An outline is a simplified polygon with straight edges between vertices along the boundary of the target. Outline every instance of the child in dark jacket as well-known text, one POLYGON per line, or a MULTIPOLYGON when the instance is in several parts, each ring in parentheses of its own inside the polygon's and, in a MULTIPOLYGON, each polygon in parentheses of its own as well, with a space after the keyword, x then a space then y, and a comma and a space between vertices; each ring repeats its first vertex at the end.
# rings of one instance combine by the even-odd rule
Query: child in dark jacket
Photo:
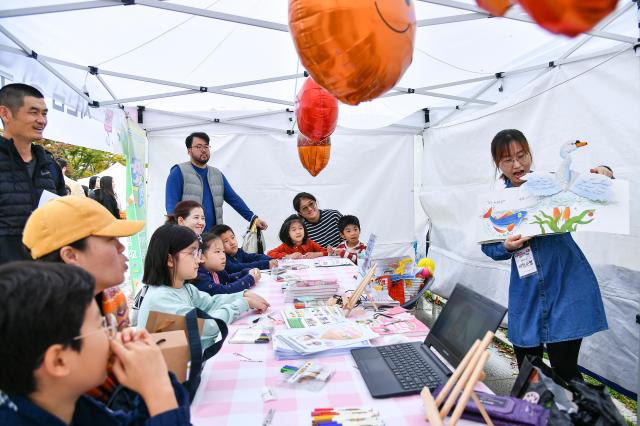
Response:
POLYGON ((246 269, 257 268, 263 270, 270 269, 278 264, 276 260, 264 254, 254 253, 248 253, 239 247, 233 230, 227 225, 216 225, 212 228, 211 233, 219 236, 222 241, 226 258, 225 272, 232 274, 246 269))
POLYGON ((116 324, 102 316, 94 299, 95 280, 89 273, 77 267, 63 264, 38 262, 14 262, 0 268, 0 300, 10 300, 20 309, 0 309, 0 363, 4 371, 0 375, 0 387, 6 394, 0 393, 0 422, 3 426, 34 425, 60 426, 89 424, 99 426, 134 425, 190 425, 188 393, 168 371, 159 347, 152 342, 146 330, 136 332, 114 333, 116 324), (109 361, 113 357, 113 370, 120 383, 139 394, 130 412, 111 411, 103 404, 83 394, 104 382, 109 361))
POLYGON ((227 256, 225 255, 222 240, 212 232, 203 236, 202 251, 202 263, 198 271, 197 282, 194 283, 199 290, 206 292, 212 295, 217 294, 226 294, 235 293, 250 289, 260 278, 260 271, 256 268, 248 269, 244 269, 238 272, 230 274, 225 271, 227 256))

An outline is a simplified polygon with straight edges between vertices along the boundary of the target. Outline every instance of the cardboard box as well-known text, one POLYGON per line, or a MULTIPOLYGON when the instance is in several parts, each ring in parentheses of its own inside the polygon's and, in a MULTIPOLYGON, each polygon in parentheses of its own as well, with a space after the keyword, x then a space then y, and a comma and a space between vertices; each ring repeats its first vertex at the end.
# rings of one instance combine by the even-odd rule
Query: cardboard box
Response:
POLYGON ((176 376, 177 380, 181 383, 185 382, 187 378, 187 370, 190 359, 190 355, 188 343, 185 331, 181 330, 169 331, 156 333, 152 333, 150 336, 153 342, 157 344, 161 350, 169 371, 173 372, 176 376))
MULTIPOLYGON (((162 332, 180 330, 186 330, 186 320, 184 315, 178 315, 155 311, 150 311, 148 317, 145 327, 150 333, 162 332)), ((198 323, 199 333, 201 336, 204 324, 204 319, 198 318, 198 323)))

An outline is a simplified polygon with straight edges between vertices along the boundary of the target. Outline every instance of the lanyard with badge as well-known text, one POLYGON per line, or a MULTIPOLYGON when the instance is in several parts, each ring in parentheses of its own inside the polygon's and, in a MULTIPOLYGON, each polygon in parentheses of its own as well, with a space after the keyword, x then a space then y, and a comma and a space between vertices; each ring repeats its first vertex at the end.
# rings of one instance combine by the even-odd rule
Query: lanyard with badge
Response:
POLYGON ((527 242, 522 248, 514 252, 513 255, 518 272, 520 278, 524 278, 533 275, 537 273, 537 269, 534 257, 530 246, 527 242))

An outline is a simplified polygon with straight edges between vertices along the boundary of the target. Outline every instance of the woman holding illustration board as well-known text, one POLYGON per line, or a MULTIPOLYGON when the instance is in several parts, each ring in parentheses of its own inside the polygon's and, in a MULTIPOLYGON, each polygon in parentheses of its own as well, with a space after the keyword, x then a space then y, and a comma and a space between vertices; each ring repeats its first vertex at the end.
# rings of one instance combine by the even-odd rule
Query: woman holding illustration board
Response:
MULTIPOLYGON (((563 233, 539 237, 510 236, 503 242, 482 244, 482 251, 494 260, 512 259, 509 292, 508 321, 508 336, 513 344, 519 368, 527 354, 542 356, 545 345, 553 368, 559 376, 568 381, 573 378, 581 379, 578 367, 578 357, 582 338, 608 328, 605 312, 597 280, 586 258, 569 233, 563 233)), ((500 170, 506 188, 517 187, 523 184, 525 175, 530 172, 532 157, 530 147, 523 133, 514 129, 506 129, 496 134, 491 143, 491 152, 496 168, 500 170)), ((605 166, 592 168, 590 172, 612 177, 612 171, 605 166)))

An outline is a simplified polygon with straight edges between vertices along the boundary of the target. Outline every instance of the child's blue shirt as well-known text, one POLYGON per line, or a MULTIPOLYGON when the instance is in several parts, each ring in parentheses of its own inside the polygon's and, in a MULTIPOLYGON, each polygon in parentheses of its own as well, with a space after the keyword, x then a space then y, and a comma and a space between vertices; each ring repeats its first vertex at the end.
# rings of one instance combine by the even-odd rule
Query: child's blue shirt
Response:
POLYGON ((245 269, 257 268, 263 270, 269 269, 269 262, 272 258, 264 254, 251 253, 247 253, 241 248, 239 248, 235 256, 226 255, 226 262, 225 271, 229 273, 234 273, 239 272, 245 269))
POLYGON ((250 289, 255 283, 254 278, 248 272, 248 268, 237 273, 229 274, 225 271, 217 272, 220 283, 215 282, 212 273, 202 266, 199 266, 197 281, 194 285, 201 291, 205 292, 211 295, 222 294, 228 294, 241 292, 250 289))

